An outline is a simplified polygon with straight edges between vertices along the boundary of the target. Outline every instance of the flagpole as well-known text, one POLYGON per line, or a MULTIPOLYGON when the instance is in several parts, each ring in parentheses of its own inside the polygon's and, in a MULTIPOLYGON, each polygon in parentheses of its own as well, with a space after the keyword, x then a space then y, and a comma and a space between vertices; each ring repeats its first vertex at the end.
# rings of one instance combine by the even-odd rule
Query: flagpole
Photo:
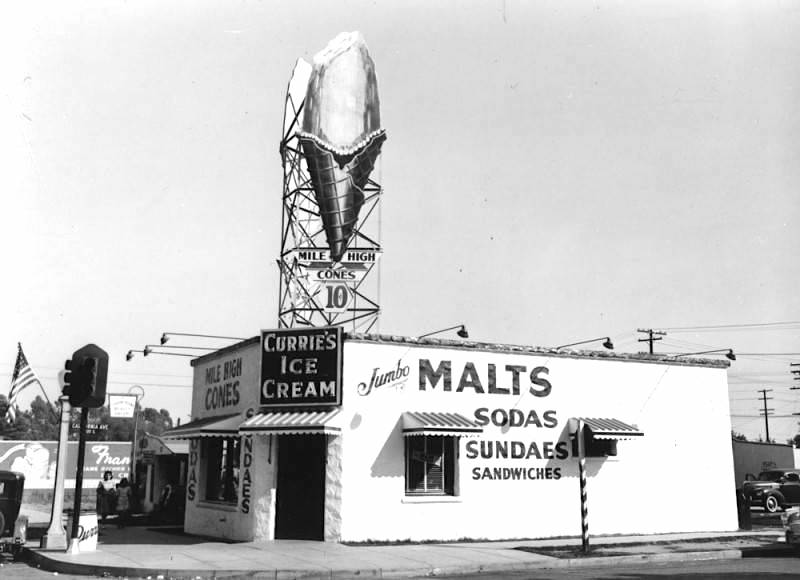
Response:
MULTIPOLYGON (((35 372, 26 359, 24 359, 31 374, 40 388, 41 391, 55 420, 59 422, 59 414, 55 411, 54 407, 45 390, 41 381, 35 372)), ((18 342, 18 360, 20 355, 23 351, 22 350, 21 342, 18 342)), ((12 389, 13 387, 14 378, 12 376, 12 389)))
POLYGON ((37 381, 44 396, 49 406, 52 408, 52 403, 42 385, 41 381, 37 381))

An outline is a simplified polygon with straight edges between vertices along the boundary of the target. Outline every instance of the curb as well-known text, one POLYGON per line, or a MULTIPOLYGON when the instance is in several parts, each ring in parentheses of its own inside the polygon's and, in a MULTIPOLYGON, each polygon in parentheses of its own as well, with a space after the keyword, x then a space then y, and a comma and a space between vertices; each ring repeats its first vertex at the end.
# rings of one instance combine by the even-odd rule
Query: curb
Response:
POLYGON ((746 557, 772 557, 791 554, 792 550, 787 546, 702 551, 560 559, 556 558, 527 562, 502 563, 482 565, 441 567, 425 567, 389 570, 385 569, 321 570, 306 569, 286 570, 269 569, 249 570, 199 570, 109 566, 68 562, 49 558, 41 552, 27 548, 23 550, 23 558, 27 563, 46 571, 70 574, 103 576, 154 577, 197 579, 222 578, 226 580, 249 580, 255 578, 268 578, 272 580, 309 579, 316 578, 328 580, 355 578, 407 578, 467 575, 488 572, 508 572, 547 569, 613 567, 651 563, 735 559, 746 557))

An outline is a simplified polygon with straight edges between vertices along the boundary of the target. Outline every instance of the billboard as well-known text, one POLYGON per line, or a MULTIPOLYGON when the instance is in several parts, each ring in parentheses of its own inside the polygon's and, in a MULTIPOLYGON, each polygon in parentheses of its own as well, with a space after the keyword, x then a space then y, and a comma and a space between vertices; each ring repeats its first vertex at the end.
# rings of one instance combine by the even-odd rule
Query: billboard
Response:
MULTIPOLYGON (((52 489, 54 484, 58 445, 56 441, 5 441, 0 441, 0 470, 8 470, 22 473, 26 476, 25 489, 52 489)), ((86 443, 84 469, 84 487, 94 487, 106 470, 111 471, 115 479, 130 476, 131 442, 114 442, 96 441, 86 443)), ((66 488, 73 488, 77 465, 78 449, 78 442, 70 441, 67 448, 66 479, 66 488)))
POLYGON ((342 327, 321 327, 272 330, 262 331, 261 350, 261 372, 260 405, 270 407, 312 407, 341 405, 342 327))

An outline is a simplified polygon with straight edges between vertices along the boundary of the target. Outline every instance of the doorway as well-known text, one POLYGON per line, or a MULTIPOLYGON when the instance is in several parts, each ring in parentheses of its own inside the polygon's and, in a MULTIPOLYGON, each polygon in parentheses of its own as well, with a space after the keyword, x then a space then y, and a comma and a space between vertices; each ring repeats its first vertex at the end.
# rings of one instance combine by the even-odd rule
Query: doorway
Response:
POLYGON ((281 435, 279 438, 277 480, 275 534, 275 539, 293 539, 324 540, 324 517, 327 437, 318 435, 281 435))

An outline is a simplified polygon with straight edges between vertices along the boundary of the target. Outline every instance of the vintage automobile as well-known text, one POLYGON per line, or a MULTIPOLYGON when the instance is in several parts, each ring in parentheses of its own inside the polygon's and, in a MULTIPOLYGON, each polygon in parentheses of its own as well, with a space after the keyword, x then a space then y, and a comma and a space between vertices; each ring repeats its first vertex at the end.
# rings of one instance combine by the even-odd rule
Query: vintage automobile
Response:
POLYGON ((800 505, 800 469, 790 468, 775 468, 761 472, 755 480, 743 482, 742 492, 749 501, 751 506, 762 506, 766 512, 773 513, 792 505, 800 505))
POLYGON ((21 551, 27 539, 28 517, 19 515, 21 506, 25 479, 23 474, 11 471, 0 471, 0 554, 9 552, 16 557, 21 551))
POLYGON ((800 552, 800 508, 794 507, 786 510, 781 516, 782 521, 784 528, 786 544, 793 547, 800 552))

